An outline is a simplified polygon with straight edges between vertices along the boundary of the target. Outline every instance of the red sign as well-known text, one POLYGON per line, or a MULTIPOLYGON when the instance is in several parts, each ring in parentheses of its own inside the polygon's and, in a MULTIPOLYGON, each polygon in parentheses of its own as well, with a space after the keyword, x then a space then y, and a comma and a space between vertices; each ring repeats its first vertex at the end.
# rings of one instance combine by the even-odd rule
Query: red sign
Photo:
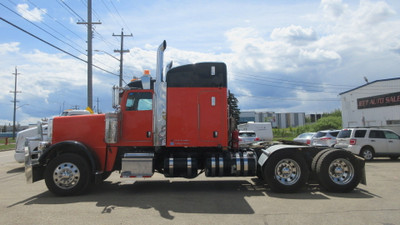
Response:
POLYGON ((360 109, 370 108, 381 107, 397 105, 400 105, 400 92, 395 92, 397 93, 393 93, 376 96, 369 97, 357 99, 357 108, 360 109))

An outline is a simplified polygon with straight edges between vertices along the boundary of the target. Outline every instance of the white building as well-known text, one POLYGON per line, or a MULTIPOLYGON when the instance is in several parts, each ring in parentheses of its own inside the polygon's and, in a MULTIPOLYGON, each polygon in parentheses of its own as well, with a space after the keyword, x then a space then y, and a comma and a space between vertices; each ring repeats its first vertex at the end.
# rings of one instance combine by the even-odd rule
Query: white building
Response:
POLYGON ((304 126, 305 124, 305 113, 303 112, 299 113, 275 113, 275 119, 274 123, 272 123, 274 127, 281 128, 286 128, 293 127, 304 126))
POLYGON ((305 125, 305 113, 301 112, 302 113, 282 113, 266 112, 246 111, 242 111, 241 110, 240 115, 239 123, 256 122, 271 122, 273 128, 284 128, 301 126, 305 125))
POLYGON ((400 135, 400 77, 396 78, 377 80, 342 93, 340 92, 342 109, 342 124, 344 128, 349 127, 376 127, 387 128, 393 130, 400 135))

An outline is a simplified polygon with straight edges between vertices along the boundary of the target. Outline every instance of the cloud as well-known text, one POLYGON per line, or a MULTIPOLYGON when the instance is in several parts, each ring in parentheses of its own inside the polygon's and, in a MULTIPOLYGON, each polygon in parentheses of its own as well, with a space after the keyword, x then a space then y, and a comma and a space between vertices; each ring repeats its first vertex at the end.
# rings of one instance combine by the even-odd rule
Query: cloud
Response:
POLYGON ((26 19, 32 22, 40 22, 44 20, 43 15, 47 13, 47 10, 45 9, 40 9, 36 8, 36 7, 30 10, 28 4, 19 4, 18 3, 17 8, 18 13, 26 19))
MULTIPOLYGON (((280 112, 325 112, 341 107, 337 97, 339 93, 364 84, 363 76, 367 76, 370 81, 398 76, 400 49, 400 29, 393 29, 400 26, 400 20, 394 6, 382 1, 361 1, 356 5, 351 2, 336 0, 322 0, 320 4, 307 3, 315 8, 305 13, 293 14, 293 18, 281 15, 271 23, 267 23, 275 9, 273 5, 268 5, 268 10, 260 8, 257 12, 257 19, 248 14, 243 17, 239 12, 232 21, 244 21, 251 17, 251 23, 227 23, 230 17, 224 18, 221 26, 219 14, 209 18, 205 26, 201 26, 201 20, 195 21, 196 28, 192 30, 193 25, 189 19, 190 13, 178 12, 174 20, 168 22, 175 25, 167 29, 159 18, 142 19, 134 13, 136 26, 134 44, 130 44, 128 38, 125 46, 132 46, 129 53, 124 54, 124 79, 127 83, 133 76, 140 77, 145 69, 150 69, 152 76, 155 76, 156 56, 156 49, 164 38, 169 40, 164 59, 166 63, 173 59, 175 66, 205 61, 221 61, 226 63, 228 67, 229 88, 240 100, 239 105, 242 110, 264 110, 280 112)), ((81 108, 86 108, 86 64, 63 54, 48 53, 43 50, 28 50, 17 42, 0 43, 0 87, 1 121, 12 119, 12 96, 9 92, 14 86, 13 72, 16 63, 21 74, 18 78, 18 89, 23 92, 18 95, 19 105, 28 104, 18 109, 18 121, 33 122, 39 118, 58 114, 62 110, 77 105, 81 108)), ((111 87, 118 83, 118 77, 93 68, 94 102, 99 98, 99 107, 104 112, 111 111, 111 87)), ((94 63, 105 69, 118 74, 119 62, 104 53, 94 53, 94 63)), ((107 25, 106 19, 98 31, 103 34, 106 30, 107 25)), ((152 15, 159 15, 160 12, 152 8, 152 15)), ((111 37, 104 36, 110 41, 116 41, 111 37)), ((287 12, 283 5, 280 12, 287 12)), ((196 14, 203 15, 206 11, 200 11, 196 14)), ((292 8, 290 12, 299 12, 292 8)), ((95 44, 97 49, 104 49, 95 44)), ((307 7, 302 5, 303 12, 307 7)), ((172 8, 177 7, 171 3, 172 8)))
POLYGON ((335 19, 339 18, 345 11, 348 7, 348 5, 343 3, 342 4, 342 0, 322 0, 321 2, 321 6, 323 10, 324 16, 325 18, 332 19, 332 20, 335 19))
POLYGON ((281 40, 294 45, 302 45, 307 44, 316 40, 317 40, 317 35, 315 31, 311 28, 304 28, 300 26, 290 25, 292 26, 281 28, 277 28, 272 31, 271 36, 272 39, 277 41, 281 40))
POLYGON ((0 55, 5 55, 10 53, 17 52, 19 51, 19 47, 20 43, 16 42, 12 42, 10 43, 6 43, 0 44, 0 55))
POLYGON ((364 0, 360 2, 360 6, 358 10, 356 11, 355 16, 359 24, 368 25, 375 25, 379 23, 383 22, 390 18, 392 16, 396 14, 396 12, 385 2, 381 1, 375 2, 371 2, 364 0))

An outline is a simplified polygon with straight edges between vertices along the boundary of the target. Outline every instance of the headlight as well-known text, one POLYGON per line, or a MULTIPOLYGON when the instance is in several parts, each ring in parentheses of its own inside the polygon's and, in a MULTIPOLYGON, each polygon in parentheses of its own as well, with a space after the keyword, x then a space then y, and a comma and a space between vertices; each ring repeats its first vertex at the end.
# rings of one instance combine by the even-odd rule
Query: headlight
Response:
POLYGON ((49 146, 49 142, 47 141, 41 141, 43 142, 39 142, 38 149, 39 151, 43 151, 45 149, 49 146))

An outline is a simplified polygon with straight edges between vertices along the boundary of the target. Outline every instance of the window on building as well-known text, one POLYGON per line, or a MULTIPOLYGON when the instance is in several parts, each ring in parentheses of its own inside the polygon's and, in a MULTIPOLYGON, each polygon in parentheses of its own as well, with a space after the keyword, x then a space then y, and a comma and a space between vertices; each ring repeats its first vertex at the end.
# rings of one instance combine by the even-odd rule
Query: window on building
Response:
POLYGON ((388 120, 386 121, 387 125, 400 125, 400 120, 388 120))

